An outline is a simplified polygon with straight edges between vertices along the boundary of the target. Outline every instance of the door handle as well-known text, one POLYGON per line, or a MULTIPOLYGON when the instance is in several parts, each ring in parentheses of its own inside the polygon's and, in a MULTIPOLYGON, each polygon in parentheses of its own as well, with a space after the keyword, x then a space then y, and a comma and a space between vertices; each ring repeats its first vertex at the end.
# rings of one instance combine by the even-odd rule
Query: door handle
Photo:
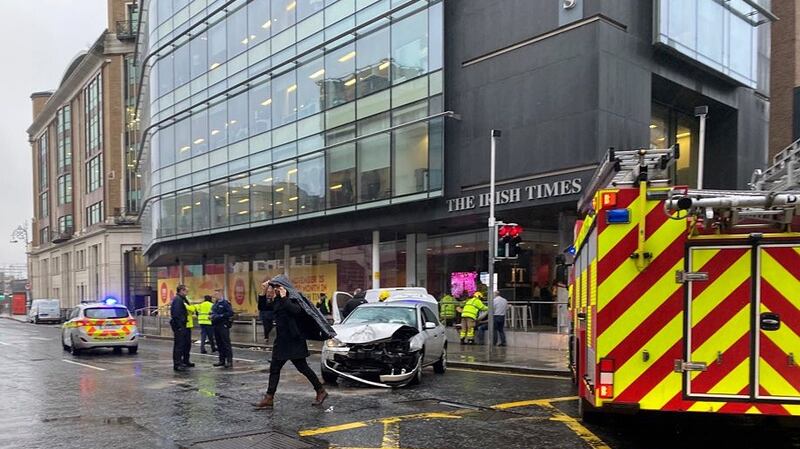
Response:
POLYGON ((762 313, 760 316, 760 328, 765 331, 774 331, 779 329, 781 323, 779 314, 774 313, 762 313))

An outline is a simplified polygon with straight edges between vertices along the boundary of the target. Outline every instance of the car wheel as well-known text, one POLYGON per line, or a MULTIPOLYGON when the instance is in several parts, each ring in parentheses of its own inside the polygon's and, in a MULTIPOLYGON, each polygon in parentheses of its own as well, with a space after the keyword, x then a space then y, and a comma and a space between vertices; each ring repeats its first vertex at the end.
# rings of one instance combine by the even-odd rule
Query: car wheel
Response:
POLYGON ((321 374, 324 381, 328 384, 336 384, 338 380, 338 374, 326 368, 323 363, 321 367, 321 374))
POLYGON ((435 373, 440 374, 445 374, 447 367, 447 346, 446 343, 443 347, 442 355, 439 360, 433 365, 433 369, 435 373))
POLYGON ((38 317, 35 317, 33 321, 35 325, 36 323, 37 325, 39 324, 39 320, 38 317))
POLYGON ((63 332, 60 336, 61 344, 62 348, 64 351, 68 351, 69 350, 69 346, 64 343, 64 337, 63 332))
POLYGON ((112 349, 114 354, 121 354, 122 352, 122 348, 120 347, 113 347, 112 349))
POLYGON ((136 346, 128 347, 128 353, 131 354, 136 354, 138 351, 138 345, 136 346))
POLYGON ((418 359, 418 363, 419 369, 418 369, 416 374, 411 380, 409 383, 411 385, 418 385, 420 384, 422 380, 422 376, 424 356, 424 349, 422 350, 420 354, 418 359))
POLYGON ((70 355, 77 356, 81 353, 81 350, 77 347, 75 343, 74 338, 71 338, 71 344, 69 348, 70 355))

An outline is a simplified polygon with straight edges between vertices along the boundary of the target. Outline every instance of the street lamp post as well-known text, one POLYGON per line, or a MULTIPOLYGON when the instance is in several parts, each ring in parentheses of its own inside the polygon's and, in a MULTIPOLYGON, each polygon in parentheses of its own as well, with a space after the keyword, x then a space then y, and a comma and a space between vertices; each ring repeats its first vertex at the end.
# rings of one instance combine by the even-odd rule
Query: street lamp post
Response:
POLYGON ((19 225, 13 230, 11 234, 11 238, 10 243, 17 243, 21 240, 27 245, 29 242, 28 225, 26 220, 23 224, 19 225))
POLYGON ((491 134, 490 165, 490 187, 488 229, 488 253, 488 290, 487 294, 488 306, 488 335, 486 336, 487 350, 487 361, 491 360, 493 348, 494 324, 494 307, 493 302, 495 286, 494 283, 494 267, 497 241, 495 209, 495 197, 496 181, 495 177, 496 155, 496 144, 501 135, 500 130, 492 129, 491 134))

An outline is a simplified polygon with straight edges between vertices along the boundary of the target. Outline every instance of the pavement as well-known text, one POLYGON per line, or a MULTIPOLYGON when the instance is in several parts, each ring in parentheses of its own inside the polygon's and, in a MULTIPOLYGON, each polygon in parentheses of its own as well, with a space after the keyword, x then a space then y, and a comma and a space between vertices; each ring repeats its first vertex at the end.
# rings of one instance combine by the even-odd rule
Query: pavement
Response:
MULTIPOLYGON (((421 385, 391 390, 365 387, 344 381, 326 387, 331 395, 322 408, 309 405, 314 395, 306 379, 289 365, 283 371, 274 410, 256 411, 250 404, 259 399, 267 383, 269 354, 255 349, 234 349, 235 365, 231 371, 212 367, 215 355, 202 356, 193 348, 192 359, 198 366, 185 373, 172 372, 171 341, 143 338, 137 355, 114 354, 109 350, 94 350, 76 357, 62 351, 59 340, 60 328, 55 325, 36 325, 0 319, 0 443, 0 448, 113 448, 118 449, 247 447, 255 449, 271 447, 408 449, 415 448, 501 448, 505 449, 572 448, 619 449, 705 447, 746 448, 800 448, 800 433, 777 422, 754 426, 739 417, 667 414, 613 417, 594 425, 577 420, 577 400, 572 382, 565 377, 450 367, 443 376, 426 368, 421 385)), ((318 355, 308 361, 315 371, 319 365, 318 355)))

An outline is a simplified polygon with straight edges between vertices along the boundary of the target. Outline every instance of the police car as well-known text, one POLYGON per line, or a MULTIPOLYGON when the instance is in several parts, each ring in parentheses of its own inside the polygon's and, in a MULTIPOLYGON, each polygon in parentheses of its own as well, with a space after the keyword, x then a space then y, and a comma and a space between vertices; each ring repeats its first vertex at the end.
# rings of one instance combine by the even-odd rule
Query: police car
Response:
POLYGON ((102 302, 81 304, 70 311, 67 316, 67 321, 62 325, 61 340, 63 349, 75 355, 92 348, 113 348, 115 353, 120 353, 125 347, 131 355, 138 351, 138 334, 137 323, 125 306, 117 304, 116 300, 109 298, 102 302))

